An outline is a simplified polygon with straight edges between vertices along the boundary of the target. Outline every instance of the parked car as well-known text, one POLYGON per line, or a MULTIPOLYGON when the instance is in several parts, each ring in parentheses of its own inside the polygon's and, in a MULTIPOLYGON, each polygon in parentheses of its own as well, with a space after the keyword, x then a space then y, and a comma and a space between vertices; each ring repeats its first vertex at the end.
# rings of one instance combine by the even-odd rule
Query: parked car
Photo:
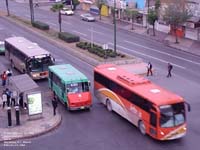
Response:
POLYGON ((0 41, 0 54, 3 55, 5 54, 5 46, 3 41, 0 41))
POLYGON ((74 13, 71 9, 67 8, 62 8, 60 11, 61 14, 64 15, 73 15, 74 13))
POLYGON ((95 21, 95 17, 88 13, 84 13, 86 14, 82 14, 80 15, 82 20, 86 21, 91 22, 95 21))

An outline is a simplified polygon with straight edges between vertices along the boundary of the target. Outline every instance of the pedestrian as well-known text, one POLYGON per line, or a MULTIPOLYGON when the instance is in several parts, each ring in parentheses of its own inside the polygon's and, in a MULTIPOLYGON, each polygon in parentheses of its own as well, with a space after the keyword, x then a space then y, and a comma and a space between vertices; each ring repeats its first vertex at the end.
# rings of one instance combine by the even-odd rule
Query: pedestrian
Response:
POLYGON ((17 92, 16 91, 12 91, 11 94, 11 106, 15 106, 16 104, 17 92))
POLYGON ((152 66, 151 62, 148 62, 147 69, 147 75, 148 77, 150 73, 151 77, 153 74, 152 70, 152 66))
POLYGON ((3 107, 4 108, 7 100, 7 96, 5 91, 3 91, 2 95, 3 107))
POLYGON ((7 77, 6 72, 5 70, 2 75, 1 73, 2 86, 5 86, 6 84, 7 77))
POLYGON ((168 72, 167 77, 171 77, 171 75, 172 77, 171 72, 173 68, 173 65, 169 63, 168 64, 168 72))
POLYGON ((9 86, 9 80, 11 79, 9 79, 12 75, 12 70, 8 69, 6 72, 7 78, 7 83, 9 86))
POLYGON ((56 114, 57 102, 56 96, 53 96, 52 102, 53 110, 53 114, 55 117, 56 114))
POLYGON ((5 91, 5 92, 7 96, 7 102, 6 100, 7 106, 8 107, 10 107, 10 104, 11 92, 7 87, 5 91))
POLYGON ((35 7, 39 7, 39 4, 38 0, 36 0, 35 5, 35 7))

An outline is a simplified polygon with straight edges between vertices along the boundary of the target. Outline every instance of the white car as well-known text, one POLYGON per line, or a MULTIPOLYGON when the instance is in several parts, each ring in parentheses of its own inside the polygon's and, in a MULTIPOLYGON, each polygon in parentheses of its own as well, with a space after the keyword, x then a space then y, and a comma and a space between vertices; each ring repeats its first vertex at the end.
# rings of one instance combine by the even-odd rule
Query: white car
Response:
POLYGON ((60 10, 60 13, 63 15, 73 15, 74 13, 71 9, 67 8, 64 8, 60 10))
POLYGON ((88 13, 84 14, 82 14, 80 15, 82 20, 90 22, 95 21, 95 17, 88 13))

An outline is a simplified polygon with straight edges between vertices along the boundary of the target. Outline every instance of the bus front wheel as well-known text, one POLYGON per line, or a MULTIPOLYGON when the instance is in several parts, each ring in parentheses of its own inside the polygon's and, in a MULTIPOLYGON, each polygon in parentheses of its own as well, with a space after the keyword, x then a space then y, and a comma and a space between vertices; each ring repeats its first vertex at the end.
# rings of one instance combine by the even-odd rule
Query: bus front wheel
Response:
POLYGON ((140 132, 144 135, 146 134, 146 129, 144 124, 143 121, 139 121, 139 126, 138 124, 140 132))
POLYGON ((106 103, 107 109, 108 111, 112 111, 112 106, 110 100, 107 100, 106 103))

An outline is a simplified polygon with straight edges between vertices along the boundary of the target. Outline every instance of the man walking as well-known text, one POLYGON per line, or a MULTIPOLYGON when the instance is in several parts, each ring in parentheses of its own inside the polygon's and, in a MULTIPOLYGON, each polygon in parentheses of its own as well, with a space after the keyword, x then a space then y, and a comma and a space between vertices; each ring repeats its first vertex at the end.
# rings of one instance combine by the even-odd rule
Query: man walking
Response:
POLYGON ((168 73, 167 77, 171 77, 171 75, 172 77, 171 72, 173 68, 172 64, 168 63, 168 73))
POLYGON ((54 117, 56 114, 57 102, 55 95, 52 100, 53 112, 54 117))
POLYGON ((153 74, 152 70, 152 66, 151 62, 148 62, 147 69, 147 75, 148 77, 150 73, 151 77, 153 74))

